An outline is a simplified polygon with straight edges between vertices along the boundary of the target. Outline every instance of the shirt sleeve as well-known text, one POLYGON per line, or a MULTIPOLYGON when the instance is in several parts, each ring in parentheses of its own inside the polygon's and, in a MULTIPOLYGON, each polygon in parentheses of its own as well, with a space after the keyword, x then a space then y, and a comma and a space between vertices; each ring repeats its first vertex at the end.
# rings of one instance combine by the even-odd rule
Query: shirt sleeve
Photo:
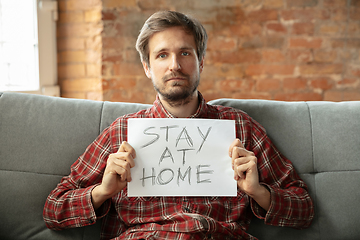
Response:
POLYGON ((105 169, 107 158, 111 151, 111 147, 109 133, 109 129, 105 129, 102 134, 98 136, 94 142, 88 146, 86 150, 71 167, 71 172, 69 176, 63 177, 61 181, 53 191, 48 196, 44 206, 43 215, 44 220, 48 228, 58 230, 68 228, 87 226, 95 223, 97 219, 106 215, 110 208, 110 199, 106 202, 95 212, 92 203, 91 192, 95 186, 101 182, 104 169, 105 169))
POLYGON ((270 225, 291 227, 298 228, 306 228, 310 225, 314 216, 314 209, 313 202, 308 192, 307 186, 303 180, 297 174, 291 162, 278 151, 266 134, 265 130, 255 121, 253 120, 251 142, 249 150, 253 151, 258 160, 259 182, 263 185, 267 187, 270 192, 271 200, 270 208, 267 212, 263 209, 251 198, 251 207, 254 214, 259 218, 264 220, 266 224, 270 225))

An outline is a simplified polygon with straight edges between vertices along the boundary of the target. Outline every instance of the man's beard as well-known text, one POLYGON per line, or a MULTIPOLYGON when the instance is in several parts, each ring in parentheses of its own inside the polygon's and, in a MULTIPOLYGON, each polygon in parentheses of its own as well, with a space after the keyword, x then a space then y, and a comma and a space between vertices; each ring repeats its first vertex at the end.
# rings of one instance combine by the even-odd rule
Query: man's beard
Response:
POLYGON ((162 96, 164 100, 166 100, 170 105, 175 106, 180 106, 186 104, 190 101, 192 97, 194 92, 198 90, 197 89, 199 84, 199 77, 198 75, 196 81, 192 83, 189 75, 180 72, 174 73, 165 76, 161 79, 164 84, 168 79, 176 77, 186 78, 185 79, 192 85, 184 87, 180 87, 182 85, 175 82, 172 86, 173 87, 180 86, 177 88, 182 88, 173 90, 171 89, 167 92, 164 91, 165 87, 161 89, 153 83, 155 89, 158 93, 158 94, 162 96))

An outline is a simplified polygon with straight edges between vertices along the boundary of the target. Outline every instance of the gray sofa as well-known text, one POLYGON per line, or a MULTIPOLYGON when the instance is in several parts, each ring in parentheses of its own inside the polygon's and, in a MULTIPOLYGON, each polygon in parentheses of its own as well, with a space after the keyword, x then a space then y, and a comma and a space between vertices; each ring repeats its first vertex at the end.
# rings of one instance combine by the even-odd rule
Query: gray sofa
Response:
MULTIPOLYGON (((15 93, 0 93, 0 239, 52 239, 99 239, 100 222, 90 227, 60 231, 53 231, 46 228, 42 218, 43 205, 47 196, 64 175, 69 175, 70 166, 101 131, 120 115, 149 107, 144 104, 102 102, 67 99, 15 93)), ((293 163, 303 179, 308 183, 316 208, 316 216, 311 227, 304 230, 266 226, 259 220, 253 219, 249 232, 260 239, 360 239, 360 102, 287 102, 256 100, 219 99, 210 103, 231 106, 242 109, 259 122, 267 129, 268 134, 277 146, 293 163)))

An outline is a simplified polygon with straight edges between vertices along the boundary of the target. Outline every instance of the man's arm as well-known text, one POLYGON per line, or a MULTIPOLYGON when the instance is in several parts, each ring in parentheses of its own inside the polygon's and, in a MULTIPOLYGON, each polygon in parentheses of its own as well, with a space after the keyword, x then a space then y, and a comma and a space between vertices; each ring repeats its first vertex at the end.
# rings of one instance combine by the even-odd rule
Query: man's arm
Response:
POLYGON ((85 226, 90 225, 95 223, 97 218, 106 214, 110 206, 109 204, 104 207, 103 212, 99 211, 97 216, 93 207, 91 193, 96 186, 101 183, 104 170, 105 170, 107 157, 112 150, 111 143, 109 137, 109 129, 106 129, 95 140, 77 160, 71 167, 71 172, 69 176, 64 177, 54 190, 49 195, 45 203, 43 214, 44 221, 49 228, 57 230, 68 228, 85 226))
POLYGON ((230 148, 229 153, 232 157, 234 172, 234 178, 237 180, 239 189, 247 193, 251 198, 251 207, 255 215, 259 218, 264 220, 266 224, 299 228, 304 228, 310 225, 314 216, 314 208, 312 200, 308 193, 306 184, 300 179, 291 162, 279 153, 266 134, 262 127, 255 122, 253 122, 251 141, 247 141, 248 145, 246 150, 241 144, 239 140, 235 140, 230 148))

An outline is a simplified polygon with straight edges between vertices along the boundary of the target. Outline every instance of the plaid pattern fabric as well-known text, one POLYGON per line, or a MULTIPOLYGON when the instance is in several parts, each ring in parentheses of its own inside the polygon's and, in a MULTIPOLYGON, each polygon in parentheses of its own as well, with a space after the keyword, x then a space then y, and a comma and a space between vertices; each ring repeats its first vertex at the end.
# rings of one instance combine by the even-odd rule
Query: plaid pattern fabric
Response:
POLYGON ((63 178, 56 188, 48 196, 43 212, 44 220, 49 228, 57 230, 67 228, 86 226, 95 223, 97 219, 103 217, 101 239, 256 239, 246 233, 252 214, 264 220, 266 224, 302 228, 309 226, 314 215, 313 203, 308 193, 306 184, 300 179, 289 160, 282 156, 268 138, 263 127, 245 113, 239 110, 227 107, 208 105, 199 93, 200 105, 197 112, 191 117, 196 118, 221 119, 231 119, 236 121, 236 135, 248 150, 253 151, 258 159, 259 180, 271 192, 271 205, 269 211, 265 211, 252 199, 239 190, 236 197, 128 197, 126 188, 114 197, 105 202, 95 213, 91 200, 91 192, 95 185, 101 182, 107 159, 109 154, 117 152, 122 141, 127 140, 127 119, 132 118, 172 118, 171 114, 165 110, 158 97, 151 108, 120 117, 101 133, 71 167, 71 174, 63 178))

